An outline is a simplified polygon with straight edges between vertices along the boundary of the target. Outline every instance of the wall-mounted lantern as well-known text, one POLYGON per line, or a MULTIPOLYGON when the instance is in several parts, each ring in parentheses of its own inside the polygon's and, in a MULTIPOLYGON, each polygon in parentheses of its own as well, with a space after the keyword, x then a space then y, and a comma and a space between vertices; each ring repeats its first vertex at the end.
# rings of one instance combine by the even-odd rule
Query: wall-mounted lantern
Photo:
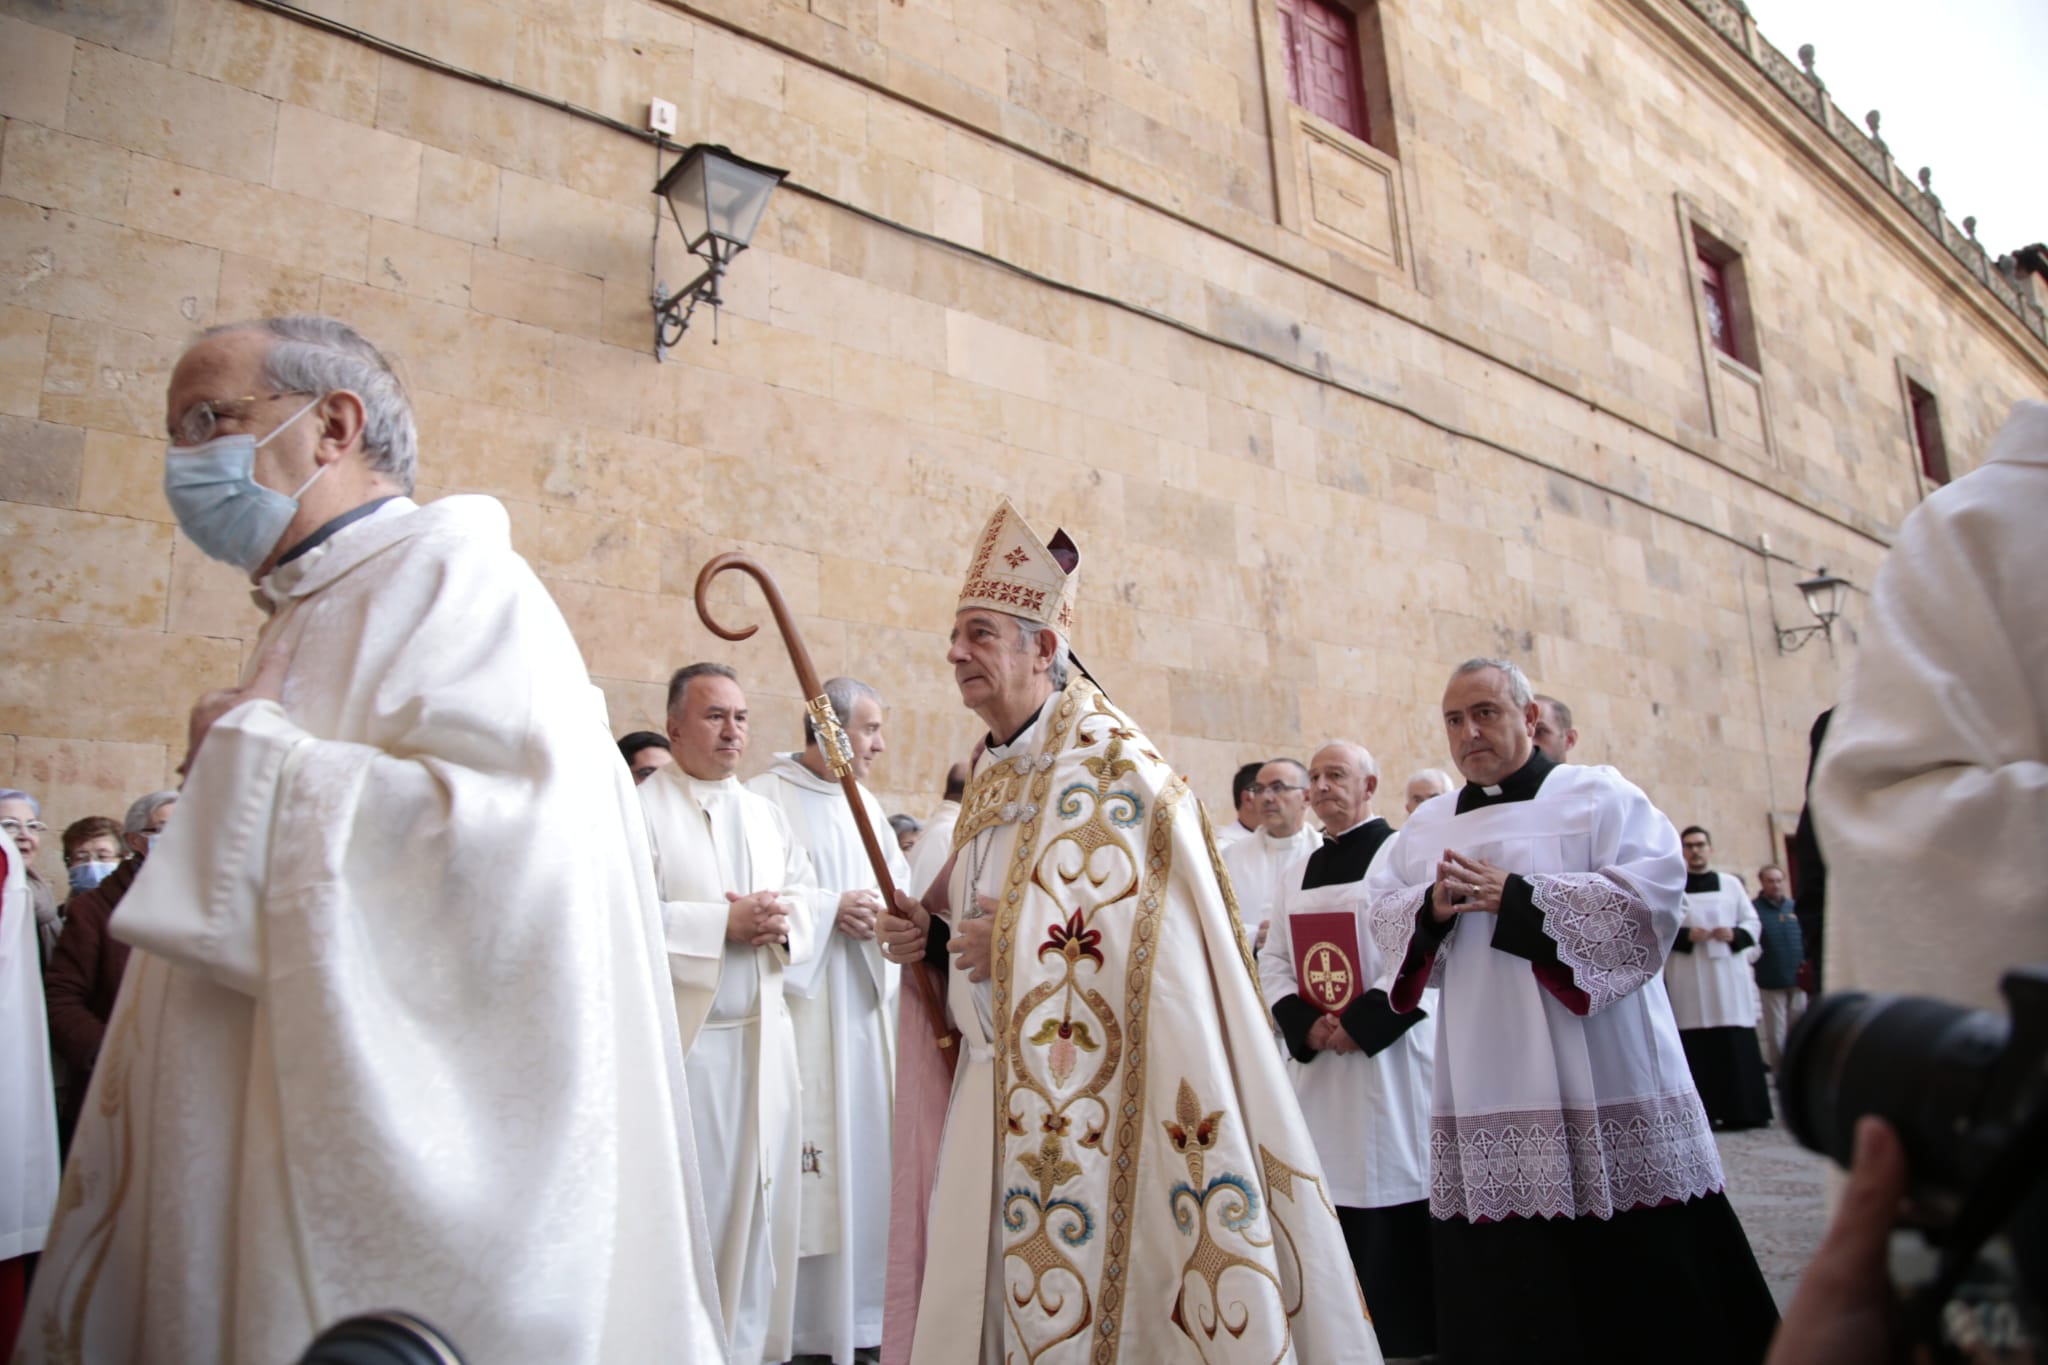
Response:
POLYGON ((1832 648, 1832 627, 1840 615, 1841 593, 1848 586, 1847 581, 1829 574, 1823 566, 1815 576, 1796 585, 1815 620, 1815 624, 1789 628, 1775 625, 1778 647, 1781 654, 1794 652, 1816 635, 1828 640, 1832 648))
MULTIPOLYGON (((717 311, 723 303, 718 291, 724 271, 732 259, 750 244, 774 187, 787 175, 785 171, 745 160, 722 147, 699 143, 691 147, 657 184, 654 192, 664 200, 689 252, 704 262, 704 269, 689 284, 669 295, 665 280, 656 280, 651 301, 655 314, 655 354, 658 360, 681 339, 698 304, 707 303, 713 309, 715 345, 717 311)), ((659 214, 657 210, 655 247, 658 260, 659 214)))

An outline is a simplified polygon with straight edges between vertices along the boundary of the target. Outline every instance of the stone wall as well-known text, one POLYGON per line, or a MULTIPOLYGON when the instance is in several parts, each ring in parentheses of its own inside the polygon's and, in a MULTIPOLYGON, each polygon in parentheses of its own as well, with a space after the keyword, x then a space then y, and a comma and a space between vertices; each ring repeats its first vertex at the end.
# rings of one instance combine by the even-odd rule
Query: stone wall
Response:
MULTIPOLYGON (((687 593, 706 557, 741 547, 775 568, 822 670, 864 675, 891 701, 891 748, 876 782, 891 809, 927 810, 946 762, 973 738, 940 656, 969 542, 999 492, 1076 535, 1085 563, 1077 652, 1215 803, 1237 763, 1343 734, 1371 745, 1396 786, 1410 768, 1447 762, 1433 708, 1448 668, 1471 653, 1510 653, 1577 709, 1586 760, 1617 762, 1679 820, 1709 824, 1731 866, 1767 857, 1771 816, 1798 808, 1807 723, 1832 698, 1854 643, 1779 656, 1770 622, 1804 618, 1791 581, 1820 563, 1868 587, 1891 529, 1919 496, 1897 368, 1903 358, 1936 389, 1957 470, 1973 465, 2013 399, 2048 391, 2048 350, 1756 72, 1733 62, 1679 0, 1379 5, 1393 122, 1384 147, 1349 149, 1395 196, 1391 261, 1327 231, 1271 47, 1271 0, 602 0, 323 0, 298 7, 241 0, 0 1, 0 761, 0 780, 41 793, 56 825, 172 781, 192 698, 236 679, 259 621, 243 584, 180 537, 158 492, 164 379, 194 329, 231 318, 312 308, 346 317, 396 354, 422 420, 422 498, 460 491, 499 496, 611 699, 615 729, 658 727, 663 678, 693 657, 730 657, 756 697, 753 769, 800 738, 790 671, 772 643, 721 646, 696 621, 687 593), (715 347, 704 314, 664 365, 650 355, 650 185, 668 157, 605 120, 637 125, 654 94, 681 106, 681 134, 791 169, 752 248, 733 267, 715 347), (1772 447, 1715 435, 1678 204, 1740 234, 1751 281, 1772 447)), ((669 232, 659 272, 673 284, 691 273, 669 232)), ((766 619, 737 587, 721 595, 730 616, 766 619)))

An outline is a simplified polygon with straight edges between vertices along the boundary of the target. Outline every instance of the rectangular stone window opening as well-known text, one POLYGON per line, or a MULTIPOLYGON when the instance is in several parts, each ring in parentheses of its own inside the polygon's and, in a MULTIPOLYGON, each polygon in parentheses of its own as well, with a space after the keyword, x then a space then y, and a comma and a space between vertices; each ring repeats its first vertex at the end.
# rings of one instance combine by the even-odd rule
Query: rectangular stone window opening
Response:
POLYGON ((1740 253, 1695 225, 1693 229, 1694 258, 1701 305, 1709 340, 1717 351, 1753 369, 1757 367, 1757 347, 1749 313, 1746 285, 1740 253))
POLYGON ((1395 136, 1399 81, 1391 51, 1396 44, 1377 0, 1255 0, 1273 161, 1276 216, 1283 227, 1342 253, 1346 266, 1355 263, 1414 282, 1403 177, 1395 136))
POLYGON ((1906 383, 1911 426, 1922 476, 1931 486, 1945 485, 1950 479, 1950 471, 1942 435, 1937 401, 1933 393, 1909 376, 1906 383))
POLYGON ((1742 452, 1774 463, 1777 457, 1767 392, 1761 368, 1761 347, 1751 299, 1743 242, 1738 232, 1708 216, 1698 203, 1681 192, 1676 198, 1709 409, 1713 432, 1733 453, 1742 452))
POLYGON ((1338 0, 1275 0, 1280 38, 1280 53, 1289 101, 1332 126, 1392 156, 1396 154, 1384 37, 1378 4, 1372 0, 1350 6, 1338 0))

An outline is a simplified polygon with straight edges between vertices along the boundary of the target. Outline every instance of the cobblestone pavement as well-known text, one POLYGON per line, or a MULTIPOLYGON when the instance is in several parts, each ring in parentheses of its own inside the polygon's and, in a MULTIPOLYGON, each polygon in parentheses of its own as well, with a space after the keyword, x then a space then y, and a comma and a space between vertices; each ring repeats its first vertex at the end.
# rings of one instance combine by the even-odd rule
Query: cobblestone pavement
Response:
POLYGON ((1800 1146, 1780 1121, 1766 1128, 1717 1135, 1731 1204, 1736 1211, 1781 1312, 1787 1306, 1798 1279, 1818 1245, 1826 1222, 1824 1189, 1828 1160, 1800 1146))

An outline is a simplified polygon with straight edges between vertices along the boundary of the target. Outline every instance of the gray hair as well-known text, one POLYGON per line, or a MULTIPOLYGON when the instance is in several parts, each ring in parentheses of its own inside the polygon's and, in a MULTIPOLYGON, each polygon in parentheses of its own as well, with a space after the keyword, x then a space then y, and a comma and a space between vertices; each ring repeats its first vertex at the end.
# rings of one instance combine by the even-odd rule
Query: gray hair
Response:
MULTIPOLYGON (((879 708, 882 704, 879 693, 871 686, 855 678, 842 676, 830 679, 823 684, 823 690, 841 727, 850 725, 854 709, 861 698, 873 699, 879 708)), ((807 746, 818 742, 816 728, 806 711, 804 719, 804 738, 807 746)))
POLYGON ((906 813, 898 813, 888 816, 888 821, 893 831, 900 836, 907 833, 914 836, 922 832, 922 826, 920 822, 906 813))
POLYGON ((0 803, 11 801, 21 801, 26 803, 30 806, 33 818, 40 819, 41 815, 40 803, 35 797, 24 791, 17 789, 0 789, 0 803))
POLYGON ((1318 746, 1317 753, 1323 749, 1335 747, 1349 750, 1365 775, 1376 778, 1380 776, 1380 771, 1377 761, 1367 747, 1352 740, 1340 739, 1331 739, 1318 746))
POLYGON ((1498 670, 1507 680, 1510 699, 1516 707, 1527 707, 1535 698, 1532 686, 1523 671, 1511 661, 1493 657, 1474 657, 1459 665, 1451 676, 1451 680, 1473 673, 1489 669, 1498 670))
POLYGON ((138 798, 127 810, 123 823, 123 834, 135 834, 143 832, 151 819, 162 807, 174 803, 180 799, 180 793, 175 790, 164 790, 138 798))
POLYGON ((1036 652, 1038 636, 1051 630, 1056 641, 1056 649, 1048 670, 1048 676, 1054 690, 1063 690, 1070 681, 1072 664, 1070 647, 1064 636, 1054 627, 1019 616, 1012 615, 1019 625, 1021 646, 1028 652, 1036 652))
POLYGON ((738 683, 738 673, 730 666, 722 663, 705 661, 693 663, 677 670, 672 676, 668 685, 666 710, 672 716, 684 700, 689 682, 698 676, 720 676, 738 683))
POLYGON ((409 494, 415 486, 417 463, 417 431, 409 400, 394 370, 379 350, 348 324, 327 316, 304 314, 268 318, 213 327, 201 335, 201 341, 231 333, 256 332, 271 338, 263 360, 264 381, 274 390, 321 395, 341 391, 355 393, 362 401, 365 413, 362 443, 368 467, 388 476, 409 494))
POLYGON ((1451 791, 1456 784, 1450 775, 1441 769, 1431 767, 1416 771, 1407 780, 1406 786, 1412 786, 1416 781, 1426 779, 1441 792, 1451 791))

